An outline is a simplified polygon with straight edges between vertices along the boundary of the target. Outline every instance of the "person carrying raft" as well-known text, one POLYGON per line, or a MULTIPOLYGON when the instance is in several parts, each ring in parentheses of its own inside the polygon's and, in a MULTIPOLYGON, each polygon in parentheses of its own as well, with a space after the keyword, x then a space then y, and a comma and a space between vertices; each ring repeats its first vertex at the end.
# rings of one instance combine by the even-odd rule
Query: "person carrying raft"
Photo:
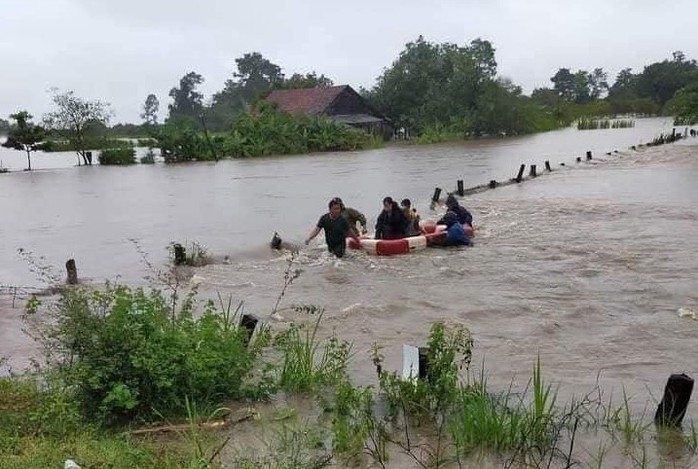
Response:
POLYGON ((344 218, 348 221, 350 227, 356 229, 357 222, 361 227, 361 234, 365 234, 368 232, 367 227, 367 221, 365 215, 359 211, 353 208, 345 206, 341 198, 335 197, 333 200, 337 201, 341 207, 341 213, 344 218))
POLYGON ((341 203, 335 198, 329 202, 329 212, 321 216, 317 223, 316 227, 312 230, 305 242, 306 246, 324 229, 326 242, 329 252, 340 258, 344 256, 346 249, 346 240, 347 236, 352 238, 360 245, 356 229, 351 227, 346 218, 342 216, 341 203))
MULTIPOLYGON (((472 237, 474 233, 472 224, 473 220, 472 214, 468 210, 461 206, 456 198, 451 194, 449 194, 446 200, 446 206, 448 211, 454 213, 459 223, 462 224, 467 236, 472 237)), ((438 224, 447 225, 444 215, 444 217, 436 223, 438 224)))
POLYGON ((434 242, 434 245, 441 246, 464 246, 470 244, 470 238, 463 227, 468 225, 461 224, 456 213, 449 210, 439 222, 439 224, 447 225, 447 234, 445 238, 434 242))

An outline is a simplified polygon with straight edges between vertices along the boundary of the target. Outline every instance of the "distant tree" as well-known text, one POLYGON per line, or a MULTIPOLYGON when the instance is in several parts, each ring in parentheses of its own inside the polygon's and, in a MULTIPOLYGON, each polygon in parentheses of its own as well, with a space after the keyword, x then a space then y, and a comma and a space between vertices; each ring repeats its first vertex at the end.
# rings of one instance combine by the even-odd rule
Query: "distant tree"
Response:
POLYGON ((549 88, 537 88, 532 91, 531 97, 533 101, 541 105, 552 109, 557 107, 560 103, 561 99, 560 95, 557 90, 549 88))
POLYGON ((5 135, 10 129, 10 122, 6 120, 0 118, 0 135, 5 135))
POLYGON ((600 98, 609 90, 608 77, 607 73, 601 68, 595 68, 589 77, 589 83, 591 90, 590 97, 595 100, 600 98))
POLYGON ((143 113, 139 116, 144 120, 145 124, 152 125, 157 125, 158 116, 159 108, 159 101, 156 95, 150 93, 147 97, 143 106, 143 113))
POLYGON ((244 54, 244 56, 235 60, 238 72, 233 75, 238 79, 238 85, 242 93, 243 99, 248 103, 254 102, 259 95, 271 89, 276 85, 283 82, 284 76, 279 66, 274 64, 257 52, 244 54))
POLYGON ((223 89, 212 96, 212 104, 208 115, 211 127, 216 128, 226 128, 231 125, 236 115, 240 114, 246 106, 252 105, 261 97, 272 89, 283 85, 284 77, 280 67, 267 59, 257 52, 245 53, 242 57, 235 59, 236 71, 231 79, 226 80, 223 89))
POLYGON ((112 114, 109 104, 98 100, 91 101, 75 96, 73 91, 60 92, 54 88, 52 100, 57 110, 44 116, 44 123, 47 128, 57 133, 68 140, 71 145, 75 148, 78 155, 78 165, 81 157, 85 165, 91 165, 92 161, 87 155, 87 146, 90 130, 99 125, 106 126, 112 114))
POLYGON ((399 126, 409 127, 416 131, 426 127, 449 125, 456 123, 464 130, 470 126, 472 114, 484 104, 477 97, 486 90, 492 91, 492 96, 499 98, 499 88, 493 88, 488 85, 496 75, 496 65, 493 46, 487 41, 477 39, 464 46, 448 43, 436 44, 427 41, 420 35, 415 41, 407 43, 397 59, 388 67, 378 79, 375 87, 368 93, 364 93, 370 102, 382 110, 399 126))
POLYGON ((686 60, 682 51, 677 51, 672 54, 672 60, 665 60, 661 62, 657 62, 645 67, 643 72, 638 76, 636 88, 638 97, 647 97, 662 105, 672 98, 677 91, 690 83, 690 72, 698 70, 698 66, 695 60, 686 60))
POLYGON ((578 70, 574 75, 573 99, 575 103, 580 104, 588 103, 591 99, 591 91, 590 74, 583 70, 578 70))
POLYGON ((625 68, 617 74, 615 82, 609 89, 609 98, 626 97, 636 96, 637 75, 633 74, 631 68, 625 68))
POLYGON ((195 72, 189 72, 180 79, 179 87, 174 87, 170 90, 169 95, 173 99, 173 103, 169 105, 169 119, 176 119, 179 117, 187 117, 197 121, 203 108, 203 95, 196 90, 198 86, 204 82, 204 78, 199 74, 195 72))
POLYGON ((683 121, 681 125, 693 125, 698 122, 698 71, 689 74, 690 83, 676 92, 673 98, 667 102, 667 111, 683 121))
POLYGON ((33 116, 26 111, 21 111, 9 116, 15 121, 15 125, 10 128, 6 141, 1 145, 4 147, 26 152, 28 161, 28 165, 27 169, 31 171, 31 153, 37 150, 41 141, 45 138, 46 132, 44 128, 31 122, 33 116))
POLYGON ((333 81, 324 75, 317 75, 314 71, 304 75, 299 73, 295 73, 289 78, 276 85, 275 88, 280 89, 297 89, 306 88, 329 87, 334 85, 333 81))
POLYGON ((572 74, 568 68, 560 68, 554 76, 550 80, 554 83, 554 88, 563 100, 571 101, 574 99, 575 91, 575 75, 572 74))

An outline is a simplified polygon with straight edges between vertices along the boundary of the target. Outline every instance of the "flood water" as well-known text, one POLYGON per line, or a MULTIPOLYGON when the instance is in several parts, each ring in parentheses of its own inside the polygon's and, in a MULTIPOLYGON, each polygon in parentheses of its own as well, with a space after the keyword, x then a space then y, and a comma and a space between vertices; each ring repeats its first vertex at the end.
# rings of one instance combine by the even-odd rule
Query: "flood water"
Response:
MULTIPOLYGON (((534 180, 466 197, 462 203, 474 214, 477 231, 474 247, 452 250, 430 250, 384 259, 353 252, 339 262, 326 254, 321 238, 301 251, 297 266, 303 273, 289 291, 284 303, 312 303, 326 308, 324 331, 354 341, 356 354, 350 370, 358 383, 372 383, 374 376, 368 352, 374 342, 383 345, 388 366, 400 368, 402 343, 424 344, 430 323, 441 320, 465 322, 474 333, 476 369, 484 363, 493 388, 525 387, 538 353, 547 380, 560 386, 561 397, 590 390, 597 383, 609 390, 625 388, 639 412, 661 394, 668 375, 676 371, 698 376, 698 321, 679 317, 679 308, 698 309, 698 139, 637 151, 628 149, 671 129, 669 120, 643 119, 634 128, 593 131, 564 130, 527 137, 430 146, 394 146, 366 152, 324 154, 169 166, 73 167, 74 155, 39 155, 33 161, 41 170, 0 175, 0 285, 36 286, 37 281, 15 251, 22 246, 60 267, 69 258, 76 258, 80 275, 96 281, 119 276, 123 282, 136 283, 147 273, 132 239, 160 266, 166 263, 168 242, 197 240, 217 256, 230 255, 230 263, 205 266, 196 271, 204 295, 227 294, 246 302, 247 310, 266 317, 281 289, 287 255, 271 252, 267 244, 275 230, 286 240, 300 244, 334 195, 367 214, 370 223, 375 222, 384 196, 410 197, 424 218, 436 218, 443 210, 429 211, 429 199, 435 187, 453 191, 459 178, 468 186, 514 177, 520 163, 543 165, 547 159, 555 170, 534 180), (595 154, 592 162, 574 163, 589 149, 595 154)), ((0 295, 3 333, 8 339, 19 329, 18 313, 10 307, 7 295, 0 295)), ((0 353, 24 357, 29 347, 18 339, 0 344, 0 353)), ((1 150, 3 165, 21 169, 25 158, 1 150)), ((284 313, 286 321, 302 319, 301 314, 284 313)), ((695 405, 688 414, 698 415, 695 405)))

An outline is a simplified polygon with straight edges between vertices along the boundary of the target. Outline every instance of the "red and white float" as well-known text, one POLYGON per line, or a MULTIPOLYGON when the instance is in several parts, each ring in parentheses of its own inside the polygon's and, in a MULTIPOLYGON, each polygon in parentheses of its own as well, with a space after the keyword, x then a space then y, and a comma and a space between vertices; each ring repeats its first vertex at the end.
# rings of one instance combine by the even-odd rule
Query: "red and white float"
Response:
POLYGON ((432 244, 434 240, 438 240, 446 237, 446 227, 442 225, 426 224, 422 226, 423 234, 394 240, 375 239, 366 237, 359 238, 359 243, 351 238, 347 238, 347 246, 351 249, 361 249, 366 251, 367 253, 382 256, 404 254, 423 249, 432 244))

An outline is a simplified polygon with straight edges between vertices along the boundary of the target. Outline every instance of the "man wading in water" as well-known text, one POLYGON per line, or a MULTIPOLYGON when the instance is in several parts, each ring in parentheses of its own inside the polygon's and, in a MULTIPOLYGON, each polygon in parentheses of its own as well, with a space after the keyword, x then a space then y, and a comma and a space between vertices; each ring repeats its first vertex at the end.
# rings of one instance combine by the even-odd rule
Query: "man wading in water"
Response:
POLYGON ((342 204, 336 199, 332 199, 329 203, 329 213, 325 214, 321 216, 316 226, 305 241, 306 246, 319 234, 322 229, 325 233, 325 237, 329 252, 333 253, 336 257, 340 258, 344 256, 346 248, 346 236, 352 237, 360 246, 359 241, 355 228, 350 227, 349 223, 346 218, 342 216, 342 204))

